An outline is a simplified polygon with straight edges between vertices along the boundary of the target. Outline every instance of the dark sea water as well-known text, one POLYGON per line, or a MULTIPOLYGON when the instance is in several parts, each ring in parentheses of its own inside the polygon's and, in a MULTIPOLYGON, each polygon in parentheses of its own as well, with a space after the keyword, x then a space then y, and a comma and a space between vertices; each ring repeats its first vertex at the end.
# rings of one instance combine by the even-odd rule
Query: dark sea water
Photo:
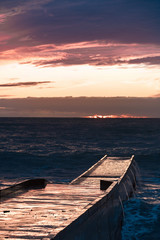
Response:
POLYGON ((1 187, 15 183, 27 178, 43 177, 48 179, 53 182, 69 182, 91 166, 106 154, 109 156, 130 156, 134 154, 135 158, 140 170, 140 176, 141 182, 136 194, 132 199, 124 203, 124 211, 125 215, 122 234, 123 240, 160 240, 160 119, 73 119, 39 118, 0 118, 0 181, 1 187))

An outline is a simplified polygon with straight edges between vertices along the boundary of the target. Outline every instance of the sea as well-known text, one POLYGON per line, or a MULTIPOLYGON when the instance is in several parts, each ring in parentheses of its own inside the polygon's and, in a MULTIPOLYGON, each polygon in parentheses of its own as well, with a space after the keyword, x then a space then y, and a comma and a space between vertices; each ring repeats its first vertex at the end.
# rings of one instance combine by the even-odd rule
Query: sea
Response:
POLYGON ((86 170, 106 154, 109 156, 130 156, 134 155, 139 169, 139 182, 135 194, 130 200, 123 203, 124 211, 124 217, 122 231, 122 240, 160 240, 160 119, 98 119, 76 118, 0 118, 0 187, 3 188, 26 179, 35 178, 45 178, 54 183, 68 183, 86 170))

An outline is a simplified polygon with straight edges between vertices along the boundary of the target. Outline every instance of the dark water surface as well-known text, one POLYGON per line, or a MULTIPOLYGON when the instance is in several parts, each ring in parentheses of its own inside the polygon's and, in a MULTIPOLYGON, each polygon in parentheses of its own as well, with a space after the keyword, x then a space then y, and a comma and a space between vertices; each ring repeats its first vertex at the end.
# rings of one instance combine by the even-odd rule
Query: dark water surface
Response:
POLYGON ((134 155, 140 169, 141 177, 141 186, 135 197, 129 201, 124 203, 125 216, 122 234, 123 240, 147 240, 151 239, 160 240, 160 119, 73 119, 39 118, 0 118, 0 182, 1 186, 19 181, 27 178, 40 177, 44 177, 54 182, 69 182, 91 166, 106 154, 110 156, 129 156, 134 155))

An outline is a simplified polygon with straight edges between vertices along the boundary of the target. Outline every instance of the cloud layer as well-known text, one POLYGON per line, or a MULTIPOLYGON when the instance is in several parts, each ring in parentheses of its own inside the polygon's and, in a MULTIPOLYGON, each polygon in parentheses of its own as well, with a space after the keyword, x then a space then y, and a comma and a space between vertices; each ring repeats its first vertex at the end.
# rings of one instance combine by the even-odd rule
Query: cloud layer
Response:
POLYGON ((35 86, 43 84, 52 83, 49 81, 45 81, 43 82, 22 82, 14 83, 0 84, 0 88, 7 87, 7 88, 10 87, 26 87, 35 86))
POLYGON ((0 99, 0 108, 1 106, 0 115, 2 117, 6 116, 11 117, 16 117, 14 116, 21 117, 81 117, 98 114, 105 115, 119 115, 138 116, 156 118, 154 117, 160 118, 160 97, 150 98, 137 98, 117 97, 113 98, 83 97, 71 98, 73 97, 65 97, 63 98, 33 98, 11 99, 0 99))
POLYGON ((22 1, 17 0, 13 1, 3 0, 1 3, 1 14, 6 14, 6 30, 2 27, 3 30, 12 33, 16 31, 15 42, 12 38, 12 44, 16 46, 18 42, 18 46, 24 41, 28 46, 32 40, 32 44, 37 42, 41 44, 50 43, 60 44, 77 42, 88 41, 101 40, 128 43, 159 43, 160 37, 159 29, 160 21, 159 13, 160 5, 159 0, 140 0, 131 1, 125 0, 81 0, 77 1, 57 0, 51 1, 47 0, 41 1, 42 0, 22 1), (17 36, 19 37, 19 41, 18 41, 17 36))
POLYGON ((101 65, 142 64, 140 63, 148 64, 159 65, 160 53, 159 47, 160 43, 160 33, 159 29, 160 23, 160 17, 159 13, 160 7, 160 0, 137 0, 133 1, 127 0, 81 0, 77 1, 71 0, 34 0, 30 1, 8 0, 1 0, 0 20, 1 28, 0 35, 1 51, 1 60, 11 61, 15 60, 24 63, 30 63, 39 66, 48 66, 52 67, 61 65, 65 66, 79 64, 101 65))

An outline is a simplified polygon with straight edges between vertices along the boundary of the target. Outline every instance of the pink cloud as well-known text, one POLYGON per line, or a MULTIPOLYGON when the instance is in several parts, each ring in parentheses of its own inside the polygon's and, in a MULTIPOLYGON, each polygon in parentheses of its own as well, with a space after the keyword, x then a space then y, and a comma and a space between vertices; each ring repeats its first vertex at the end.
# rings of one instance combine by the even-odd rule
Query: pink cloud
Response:
POLYGON ((5 22, 6 16, 5 14, 0 14, 0 24, 5 22))
POLYGON ((17 61, 23 64, 32 64, 36 66, 49 67, 62 66, 77 65, 81 65, 85 64, 99 66, 117 65, 130 64, 139 64, 143 63, 147 65, 148 64, 160 64, 159 58, 160 54, 160 49, 158 46, 154 45, 129 44, 113 43, 106 43, 103 41, 93 41, 89 42, 82 42, 71 44, 65 44, 59 45, 51 44, 47 44, 36 46, 25 46, 1 52, 1 60, 6 61, 17 61))
POLYGON ((0 98, 7 98, 14 97, 14 95, 0 95, 0 98))
POLYGON ((7 40, 9 40, 11 37, 8 35, 6 35, 0 34, 0 42, 1 44, 5 44, 7 40))
MULTIPOLYGON (((55 50, 66 51, 83 50, 84 48, 88 51, 93 48, 99 51, 99 47, 104 48, 102 51, 106 52, 105 48, 107 47, 107 53, 108 55, 117 53, 116 58, 121 58, 128 55, 141 56, 140 45, 147 49, 149 55, 151 52, 148 46, 150 45, 152 50, 154 49, 153 44, 157 44, 157 48, 158 50, 159 40, 159 16, 158 11, 160 2, 147 1, 147 5, 141 1, 135 0, 133 5, 132 1, 128 1, 127 6, 125 0, 116 1, 116 5, 110 1, 87 1, 82 0, 76 1, 72 0, 68 1, 38 0, 20 0, 22 1, 14 0, 1 1, 0 18, 0 22, 2 26, 3 35, 12 35, 12 38, 7 41, 3 49, 7 51, 12 50, 18 51, 17 48, 31 48, 31 52, 34 47, 38 47, 40 52, 44 46, 44 51, 50 48, 52 53, 55 45, 56 45, 55 50), (154 18, 151 18, 152 14, 154 14, 154 18), (130 48, 126 48, 127 44, 130 48)), ((153 50, 151 54, 156 53, 153 50)))

